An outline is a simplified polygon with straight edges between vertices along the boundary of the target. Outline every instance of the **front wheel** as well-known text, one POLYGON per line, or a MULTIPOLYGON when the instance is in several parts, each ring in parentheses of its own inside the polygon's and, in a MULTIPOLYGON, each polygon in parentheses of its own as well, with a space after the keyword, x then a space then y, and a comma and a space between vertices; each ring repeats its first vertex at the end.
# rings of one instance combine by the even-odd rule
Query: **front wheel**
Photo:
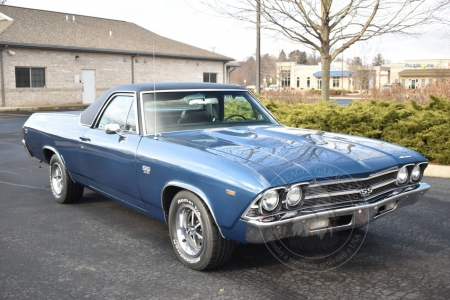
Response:
POLYGON ((53 196, 58 203, 66 204, 71 203, 77 202, 82 197, 84 188, 80 185, 72 181, 64 165, 61 161, 57 155, 53 155, 50 161, 50 168, 49 172, 50 180, 50 184, 53 196))
POLYGON ((222 237, 214 220, 206 205, 194 194, 188 191, 180 191, 174 198, 171 204, 169 212, 169 228, 171 240, 175 251, 181 262, 190 268, 197 270, 205 270, 220 266, 229 260, 233 251, 234 243, 222 237))

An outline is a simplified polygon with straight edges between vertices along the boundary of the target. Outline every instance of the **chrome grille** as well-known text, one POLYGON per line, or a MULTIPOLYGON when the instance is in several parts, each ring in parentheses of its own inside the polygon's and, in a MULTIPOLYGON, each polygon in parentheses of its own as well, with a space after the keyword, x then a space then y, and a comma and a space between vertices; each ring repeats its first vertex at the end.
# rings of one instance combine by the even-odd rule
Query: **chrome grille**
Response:
POLYGON ((357 190, 367 186, 372 186, 387 182, 396 178, 396 172, 390 173, 366 180, 359 180, 348 182, 331 184, 327 185, 321 185, 313 187, 308 188, 306 192, 306 198, 311 197, 316 195, 340 192, 344 192, 348 191, 357 190))
MULTIPOLYGON (((366 198, 362 196, 358 193, 352 193, 354 194, 349 194, 334 196, 326 196, 318 198, 314 198, 306 199, 304 203, 303 207, 308 207, 324 205, 344 203, 348 202, 355 203, 362 202, 366 201, 366 198)), ((371 197, 396 188, 397 187, 395 183, 390 183, 380 187, 373 190, 369 197, 371 197)), ((381 184, 382 182, 377 183, 381 184)))
MULTIPOLYGON (((308 187, 305 194, 305 199, 302 208, 308 208, 332 205, 346 204, 351 205, 368 201, 389 191, 392 191, 399 187, 395 184, 397 171, 392 171, 387 173, 369 178, 353 180, 344 180, 340 182, 331 182, 328 184, 313 184, 308 187), (367 193, 366 193, 368 189, 372 191, 367 193)), ((252 206, 246 211, 245 216, 251 218, 259 217, 261 215, 258 209, 259 205, 259 200, 254 202, 252 206)), ((276 213, 277 215, 281 215, 291 210, 289 210, 282 206, 281 210, 276 213)))

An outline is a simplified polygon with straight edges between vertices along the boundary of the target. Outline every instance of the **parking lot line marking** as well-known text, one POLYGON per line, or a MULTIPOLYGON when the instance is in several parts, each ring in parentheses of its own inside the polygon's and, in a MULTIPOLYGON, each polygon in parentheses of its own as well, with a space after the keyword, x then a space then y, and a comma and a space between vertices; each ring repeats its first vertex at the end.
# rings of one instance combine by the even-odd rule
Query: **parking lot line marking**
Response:
POLYGON ((29 188, 37 189, 50 190, 50 188, 46 188, 33 186, 18 184, 8 182, 0 181, 0 183, 6 184, 9 185, 24 187, 29 188))

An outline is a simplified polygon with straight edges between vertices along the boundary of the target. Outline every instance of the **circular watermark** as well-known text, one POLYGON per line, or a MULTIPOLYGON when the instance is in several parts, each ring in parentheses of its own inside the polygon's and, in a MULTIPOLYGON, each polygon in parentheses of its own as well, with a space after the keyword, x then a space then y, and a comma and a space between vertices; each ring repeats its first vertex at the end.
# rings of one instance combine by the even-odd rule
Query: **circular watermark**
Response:
POLYGON ((319 163, 311 167, 301 166, 294 164, 280 172, 272 182, 275 187, 304 182, 312 182, 301 210, 294 216, 296 222, 275 222, 270 228, 260 232, 267 247, 274 257, 287 266, 299 270, 307 272, 322 272, 336 268, 344 264, 355 255, 363 243, 367 233, 368 225, 359 229, 355 225, 368 223, 369 211, 365 209, 342 211, 337 212, 331 207, 352 207, 357 204, 363 203, 365 194, 371 192, 370 187, 364 186, 339 167, 324 163, 319 163), (317 178, 325 179, 323 184, 314 181, 317 178))

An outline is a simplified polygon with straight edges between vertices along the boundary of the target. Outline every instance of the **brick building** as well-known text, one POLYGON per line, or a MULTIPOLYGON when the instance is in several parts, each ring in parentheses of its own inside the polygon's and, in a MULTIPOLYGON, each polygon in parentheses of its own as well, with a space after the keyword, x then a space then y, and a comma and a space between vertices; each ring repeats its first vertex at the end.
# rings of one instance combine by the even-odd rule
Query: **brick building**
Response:
POLYGON ((226 63, 234 59, 225 56, 163 37, 132 23, 122 21, 2 5, 0 9, 0 30, 1 106, 24 106, 81 103, 90 103, 103 92, 113 86, 124 84, 155 81, 194 81, 225 82, 228 72, 226 63))

